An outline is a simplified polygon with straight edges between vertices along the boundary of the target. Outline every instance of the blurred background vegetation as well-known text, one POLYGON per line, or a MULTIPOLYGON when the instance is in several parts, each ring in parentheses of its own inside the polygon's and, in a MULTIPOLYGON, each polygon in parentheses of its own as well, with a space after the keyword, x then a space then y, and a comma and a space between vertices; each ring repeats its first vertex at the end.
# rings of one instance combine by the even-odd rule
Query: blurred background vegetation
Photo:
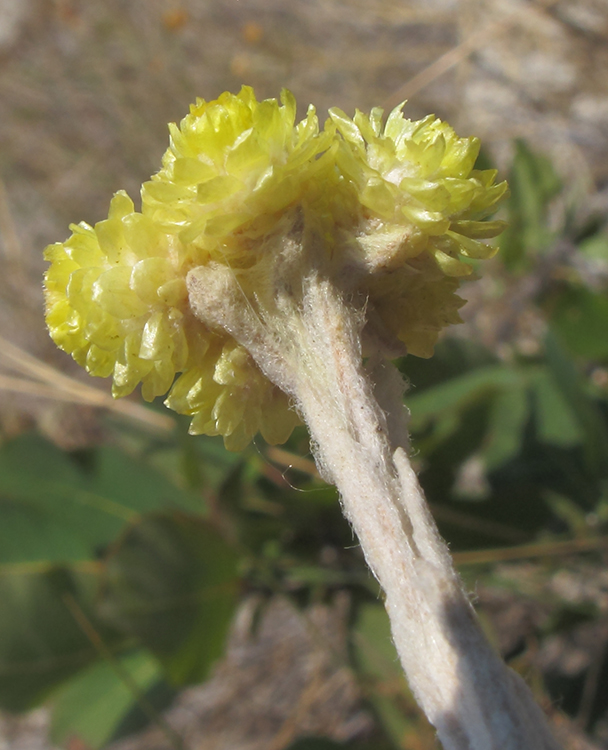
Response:
POLYGON ((379 593, 341 512, 336 494, 318 479, 303 430, 278 449, 258 441, 242 454, 227 454, 220 439, 187 437, 185 422, 159 405, 110 401, 107 384, 90 380, 48 341, 43 321, 40 284, 43 246, 67 236, 69 221, 104 219, 112 192, 124 187, 136 200, 140 183, 158 168, 167 140, 166 122, 180 119, 196 95, 209 99, 248 82, 260 96, 276 96, 283 85, 293 90, 301 107, 315 102, 322 120, 334 104, 349 112, 410 99, 406 112, 412 119, 434 111, 463 133, 482 136, 484 166, 496 164, 513 191, 503 211, 511 226, 480 280, 465 287, 464 324, 447 334, 432 360, 405 359, 399 364, 409 380, 415 458, 428 498, 490 637, 510 664, 527 678, 567 748, 608 748, 608 191, 608 5, 605 0, 217 0, 0 0, 0 20, 0 378, 0 747, 13 748, 236 750, 431 749, 434 732, 422 720, 400 675, 379 593))

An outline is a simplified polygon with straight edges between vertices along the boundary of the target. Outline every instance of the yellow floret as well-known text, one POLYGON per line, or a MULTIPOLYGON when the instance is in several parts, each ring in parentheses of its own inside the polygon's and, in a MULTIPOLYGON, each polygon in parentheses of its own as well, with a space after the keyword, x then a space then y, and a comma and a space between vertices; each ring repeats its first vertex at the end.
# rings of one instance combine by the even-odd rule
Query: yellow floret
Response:
POLYGON ((333 140, 332 128, 320 133, 314 108, 310 105, 306 118, 296 125, 296 104, 293 95, 285 89, 281 95, 282 106, 274 99, 258 102, 251 88, 244 86, 238 95, 223 93, 216 102, 197 100, 179 126, 170 125, 170 146, 163 158, 163 168, 142 187, 143 213, 169 232, 178 234, 183 242, 204 250, 220 260, 228 257, 238 263, 242 244, 229 241, 234 234, 254 239, 270 231, 287 208, 296 204, 306 193, 312 180, 333 170, 329 150, 333 140))
POLYGON ((496 170, 477 171, 473 168, 479 152, 479 141, 475 138, 459 138, 449 125, 431 115, 418 122, 403 118, 401 105, 392 111, 382 128, 382 110, 374 109, 369 116, 357 111, 352 121, 339 109, 330 109, 330 115, 342 137, 337 154, 337 164, 358 195, 360 211, 353 233, 359 254, 357 260, 369 274, 361 285, 369 284, 370 301, 389 330, 406 345, 408 352, 423 357, 431 356, 439 331, 449 324, 461 321, 457 311, 464 302, 455 294, 460 279, 473 274, 473 268, 461 258, 482 259, 491 257, 497 249, 479 241, 498 235, 506 225, 501 221, 482 221, 507 192, 507 183, 494 184, 496 170))
POLYGON ((113 378, 112 392, 115 397, 128 395, 141 381, 143 398, 151 400, 170 391, 167 403, 177 411, 193 417, 191 432, 223 435, 229 448, 240 451, 259 430, 269 442, 285 442, 298 420, 285 396, 261 374, 245 350, 230 338, 208 331, 192 314, 188 305, 185 276, 190 266, 182 261, 190 255, 181 248, 179 240, 160 229, 148 218, 134 212, 132 202, 122 190, 112 200, 108 219, 92 227, 82 224, 72 227, 73 235, 64 243, 57 243, 46 248, 45 258, 52 263, 45 276, 48 327, 53 341, 93 375, 113 378), (176 374, 183 373, 173 385, 176 374))
POLYGON ((186 333, 188 322, 192 317, 188 307, 186 286, 181 272, 175 240, 134 210, 132 202, 122 190, 112 200, 108 219, 99 223, 93 228, 83 223, 72 227, 72 235, 66 242, 48 246, 44 257, 52 263, 45 276, 48 327, 53 340, 92 375, 113 376, 113 395, 127 396, 141 380, 145 399, 151 399, 166 392, 171 385, 176 372, 183 370, 190 355, 186 333), (172 289, 172 294, 166 295, 167 286, 172 289))

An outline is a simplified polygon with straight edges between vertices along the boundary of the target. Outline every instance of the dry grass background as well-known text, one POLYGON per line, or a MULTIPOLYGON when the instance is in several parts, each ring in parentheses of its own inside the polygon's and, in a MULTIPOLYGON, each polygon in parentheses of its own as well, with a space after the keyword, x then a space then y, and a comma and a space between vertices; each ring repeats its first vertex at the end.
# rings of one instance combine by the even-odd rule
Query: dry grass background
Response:
MULTIPOLYGON (((479 134, 500 166, 508 165, 513 137, 522 137, 551 154, 570 188, 586 206, 606 207, 608 192, 608 0, 185 0, 0 0, 0 248, 4 272, 0 275, 0 432, 8 436, 33 425, 64 447, 78 447, 100 438, 96 407, 109 404, 106 383, 91 383, 49 342, 43 323, 41 285, 43 246, 67 236, 69 221, 95 222, 105 217, 111 193, 123 187, 136 199, 140 183, 158 168, 167 140, 166 122, 180 119, 195 96, 214 98, 225 89, 237 90, 243 82, 254 85, 258 96, 276 96, 284 85, 294 92, 302 109, 312 101, 323 119, 328 106, 337 105, 349 112, 380 104, 389 107, 409 97, 407 113, 414 118, 431 111, 453 123, 463 134, 479 134)), ((0 747, 31 749, 44 746, 41 733, 7 735, 8 723, 0 747)), ((169 423, 133 402, 113 408, 162 430, 169 423)), ((234 740, 230 748, 268 747, 270 729, 249 746, 234 740)), ((343 705, 344 722, 354 709, 348 698, 343 705)), ((229 747, 211 741, 203 747, 229 747)))

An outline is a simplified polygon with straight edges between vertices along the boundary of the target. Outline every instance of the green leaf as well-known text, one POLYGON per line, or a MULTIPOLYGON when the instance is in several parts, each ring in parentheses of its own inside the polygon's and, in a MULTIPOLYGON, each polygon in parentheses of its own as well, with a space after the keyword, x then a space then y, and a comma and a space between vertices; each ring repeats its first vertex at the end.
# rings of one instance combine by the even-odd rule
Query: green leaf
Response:
POLYGON ((595 232, 580 243, 579 249, 588 259, 600 261, 603 265, 608 259, 608 235, 605 230, 595 232))
POLYGON ((570 498, 555 492, 547 491, 544 496, 544 500, 555 516, 561 520, 566 526, 572 535, 580 537, 588 536, 589 530, 588 515, 587 510, 574 502, 570 498))
POLYGON ((78 505, 72 499, 82 491, 83 479, 81 473, 65 454, 41 438, 34 435, 23 435, 0 446, 0 563, 9 563, 52 560, 57 561, 70 561, 89 558, 96 532, 86 526, 78 505))
POLYGON ((570 287, 560 295, 552 314, 552 324, 564 343, 573 354, 596 360, 608 360, 608 297, 605 293, 600 294, 583 287, 578 288, 570 287))
POLYGON ((0 446, 0 565, 34 561, 60 563, 94 560, 100 550, 115 538, 125 526, 141 512, 170 507, 200 511, 201 503, 199 497, 176 486, 149 465, 111 447, 100 448, 95 454, 92 469, 88 471, 42 438, 30 433, 0 446))
POLYGON ((522 382, 522 374, 516 370, 502 365, 492 365, 469 371, 460 377, 456 377, 426 390, 419 394, 411 393, 405 398, 411 411, 412 429, 420 429, 432 418, 443 417, 445 413, 453 410, 461 411, 476 403, 487 398, 497 391, 520 386, 522 382))
POLYGON ((196 490, 207 489, 216 490, 232 467, 243 459, 243 454, 247 455, 247 451, 238 453, 228 451, 224 446, 222 436, 188 435, 189 418, 175 415, 178 428, 170 438, 152 445, 140 444, 139 449, 146 453, 146 463, 158 470, 177 486, 196 490))
POLYGON ((472 370, 496 364, 496 359, 489 351, 479 344, 469 340, 446 337, 438 342, 433 357, 426 359, 411 357, 404 357, 396 362, 402 373, 412 384, 414 390, 407 396, 415 395, 417 389, 425 389, 462 375, 472 370))
POLYGON ((533 380, 532 384, 534 401, 534 410, 537 436, 540 441, 562 447, 567 448, 580 444, 583 437, 583 433, 575 414, 548 370, 544 367, 533 380))
POLYGON ((239 559, 236 553, 213 528, 197 517, 176 513, 144 517, 128 531, 107 560, 101 609, 108 621, 121 630, 136 637, 158 657, 173 682, 200 681, 206 677, 213 662, 222 655, 229 625, 232 619, 237 599, 239 581, 237 570, 239 559))
POLYGON ((516 271, 524 270, 532 258, 551 243, 553 236, 547 225, 547 213, 550 202, 561 190, 561 183, 549 159, 542 155, 533 153, 524 141, 516 141, 516 150, 512 167, 508 179, 511 193, 507 203, 509 214, 509 225, 499 240, 503 261, 509 270, 516 271))
POLYGON ((134 458, 111 446, 102 446, 97 450, 96 470, 92 489, 102 497, 107 497, 125 509, 133 519, 133 511, 141 513, 172 508, 192 512, 201 512, 203 508, 200 496, 177 486, 161 473, 151 468, 148 462, 134 458))
POLYGON ((91 559, 91 543, 71 525, 62 520, 53 508, 46 508, 12 497, 0 497, 0 571, 13 564, 36 562, 70 562, 91 559))
POLYGON ((52 700, 52 715, 51 738, 55 744, 65 746, 72 740, 77 739, 86 746, 95 750, 102 747, 113 738, 118 727, 133 708, 147 691, 161 680, 160 668, 156 660, 145 651, 139 650, 117 658, 114 664, 107 661, 99 661, 77 675, 54 693, 52 700))
POLYGON ((118 645, 123 639, 116 632, 99 622, 93 611, 95 580, 92 576, 79 575, 67 569, 55 568, 43 573, 3 573, 0 577, 0 704, 8 710, 23 710, 29 708, 42 698, 51 688, 88 665, 98 657, 98 651, 83 627, 83 621, 88 622, 109 647, 118 645))
POLYGON ((488 431, 481 452, 487 469, 492 470, 506 463, 517 455, 521 448, 523 442, 524 432, 530 413, 527 389, 522 386, 500 391, 493 400, 489 415, 488 431))
POLYGON ((608 429, 598 409, 596 404, 586 391, 584 381, 573 363, 566 354, 558 338, 553 332, 549 331, 545 342, 547 363, 554 381, 573 413, 582 431, 584 456, 588 471, 595 477, 605 477, 608 473, 608 429))

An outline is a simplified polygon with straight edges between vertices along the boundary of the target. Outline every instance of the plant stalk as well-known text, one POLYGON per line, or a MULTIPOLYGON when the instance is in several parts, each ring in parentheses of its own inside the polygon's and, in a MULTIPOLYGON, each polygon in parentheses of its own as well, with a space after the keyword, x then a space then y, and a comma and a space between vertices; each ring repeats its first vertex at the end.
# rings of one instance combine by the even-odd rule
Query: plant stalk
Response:
POLYGON ((364 366, 361 343, 365 304, 340 289, 328 272, 302 253, 297 243, 286 242, 272 270, 262 267, 260 276, 272 280, 267 292, 246 295, 235 272, 223 265, 209 265, 192 270, 188 279, 191 307, 206 326, 223 328, 245 346, 266 376, 293 397, 295 405, 308 427, 318 467, 324 477, 339 489, 345 515, 356 533, 369 566, 383 588, 395 645, 415 697, 435 728, 445 750, 560 750, 543 714, 523 680, 505 665, 487 642, 453 565, 447 546, 440 536, 407 455, 408 445, 407 412, 402 399, 405 386, 396 368, 375 352, 364 366))

